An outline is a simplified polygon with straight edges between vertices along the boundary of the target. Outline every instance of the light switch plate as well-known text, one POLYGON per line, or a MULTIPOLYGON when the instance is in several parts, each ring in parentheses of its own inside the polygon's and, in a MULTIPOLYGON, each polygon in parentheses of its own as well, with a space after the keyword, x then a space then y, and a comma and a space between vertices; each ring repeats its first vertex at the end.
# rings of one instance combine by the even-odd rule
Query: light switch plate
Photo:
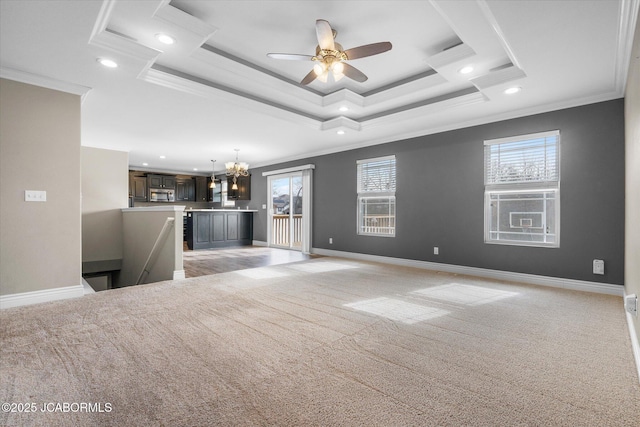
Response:
POLYGON ((46 191, 26 190, 25 191, 25 201, 30 202, 46 202, 46 191))

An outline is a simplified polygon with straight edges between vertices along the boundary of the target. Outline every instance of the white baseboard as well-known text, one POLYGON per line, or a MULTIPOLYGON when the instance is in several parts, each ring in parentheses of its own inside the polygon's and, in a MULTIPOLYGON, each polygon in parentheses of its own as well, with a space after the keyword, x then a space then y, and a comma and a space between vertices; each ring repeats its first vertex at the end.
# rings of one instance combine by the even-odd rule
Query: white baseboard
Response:
POLYGON ((85 295, 88 294, 95 293, 95 291, 91 285, 83 278, 82 279, 83 288, 83 292, 85 295))
POLYGON ((185 270, 174 270, 173 275, 173 280, 178 280, 185 279, 186 277, 186 275, 185 270))
POLYGON ((623 296, 624 290, 623 285, 608 284, 578 280, 504 271, 439 263, 381 256, 314 248, 311 253, 327 256, 341 257, 369 261, 426 269, 488 278, 500 280, 511 281, 560 288, 620 296, 623 296))
POLYGON ((29 292, 14 294, 0 296, 0 309, 4 309, 9 308, 46 302, 79 297, 83 296, 85 292, 84 286, 81 284, 77 285, 29 292))
POLYGON ((638 378, 639 383, 640 381, 640 344, 638 340, 637 332, 636 332, 634 324, 633 317, 630 313, 625 311, 627 321, 628 325, 634 358, 637 370, 638 378))
POLYGON ((252 241, 252 245, 257 246, 268 246, 268 243, 264 241, 260 241, 254 240, 252 241))

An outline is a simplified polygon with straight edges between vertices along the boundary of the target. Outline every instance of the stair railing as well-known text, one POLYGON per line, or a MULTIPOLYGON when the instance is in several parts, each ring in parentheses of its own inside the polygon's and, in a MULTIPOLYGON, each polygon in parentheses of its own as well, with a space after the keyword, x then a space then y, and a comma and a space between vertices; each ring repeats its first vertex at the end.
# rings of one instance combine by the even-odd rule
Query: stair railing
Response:
POLYGON ((142 270, 139 275, 137 280, 136 285, 142 284, 150 272, 150 270, 155 263, 159 254, 163 242, 166 238, 168 234, 169 230, 173 228, 175 222, 175 218, 168 217, 165 222, 151 250, 142 270))

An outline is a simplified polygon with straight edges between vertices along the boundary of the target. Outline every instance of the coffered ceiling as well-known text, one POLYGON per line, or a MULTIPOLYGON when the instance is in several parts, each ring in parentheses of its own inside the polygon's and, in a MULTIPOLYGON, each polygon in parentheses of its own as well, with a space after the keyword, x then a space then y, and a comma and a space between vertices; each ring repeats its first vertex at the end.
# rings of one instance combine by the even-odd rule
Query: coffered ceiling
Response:
POLYGON ((640 0, 564 1, 399 1, 201 1, 185 0, 25 1, 1 0, 0 55, 1 76, 82 95, 82 145, 128 151, 131 167, 182 172, 210 172, 212 158, 220 165, 233 158, 238 147, 241 160, 255 166, 375 144, 499 120, 622 97, 640 0), (337 32, 336 41, 346 49, 382 41, 392 42, 392 51, 348 62, 369 77, 363 84, 346 78, 325 83, 316 80, 306 87, 299 83, 312 68, 313 62, 277 60, 266 56, 271 52, 315 55, 316 41, 315 20, 326 19, 337 32), (155 39, 160 32, 174 37, 174 45, 165 45, 155 39), (96 62, 99 57, 116 61, 118 68, 108 69, 96 62), (522 90, 510 96, 503 92, 513 86, 522 90), (467 65, 474 68, 468 75, 458 72, 467 65))

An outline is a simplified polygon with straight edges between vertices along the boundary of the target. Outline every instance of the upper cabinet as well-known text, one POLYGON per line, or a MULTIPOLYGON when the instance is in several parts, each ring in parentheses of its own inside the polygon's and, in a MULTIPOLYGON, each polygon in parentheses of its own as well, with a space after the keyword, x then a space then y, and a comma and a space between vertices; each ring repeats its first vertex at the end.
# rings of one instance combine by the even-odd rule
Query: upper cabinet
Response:
POLYGON ((190 178, 179 178, 175 180, 176 190, 176 194, 175 201, 196 201, 195 188, 195 183, 194 179, 190 178))
POLYGON ((130 197, 135 201, 148 201, 147 188, 147 178, 144 176, 137 176, 132 173, 129 177, 129 189, 130 197))
POLYGON ((205 202, 210 201, 210 197, 208 196, 209 184, 210 178, 202 176, 198 176, 194 178, 195 182, 195 201, 200 202, 205 202))
POLYGON ((150 201, 150 190, 172 190, 175 196, 175 202, 221 203, 221 206, 233 206, 235 200, 249 200, 250 192, 250 179, 241 177, 239 181, 239 190, 228 197, 226 176, 220 175, 215 180, 215 187, 211 189, 211 176, 175 175, 165 175, 158 173, 151 173, 143 171, 129 170, 129 188, 130 198, 134 201, 150 201))
POLYGON ((147 176, 148 182, 148 187, 151 188, 176 189, 176 177, 174 176, 158 175, 154 174, 150 174, 147 176))
POLYGON ((228 200, 251 200, 251 175, 245 177, 241 176, 237 178, 237 182, 238 190, 232 190, 233 181, 233 177, 228 177, 227 183, 228 187, 228 191, 227 196, 228 200))

